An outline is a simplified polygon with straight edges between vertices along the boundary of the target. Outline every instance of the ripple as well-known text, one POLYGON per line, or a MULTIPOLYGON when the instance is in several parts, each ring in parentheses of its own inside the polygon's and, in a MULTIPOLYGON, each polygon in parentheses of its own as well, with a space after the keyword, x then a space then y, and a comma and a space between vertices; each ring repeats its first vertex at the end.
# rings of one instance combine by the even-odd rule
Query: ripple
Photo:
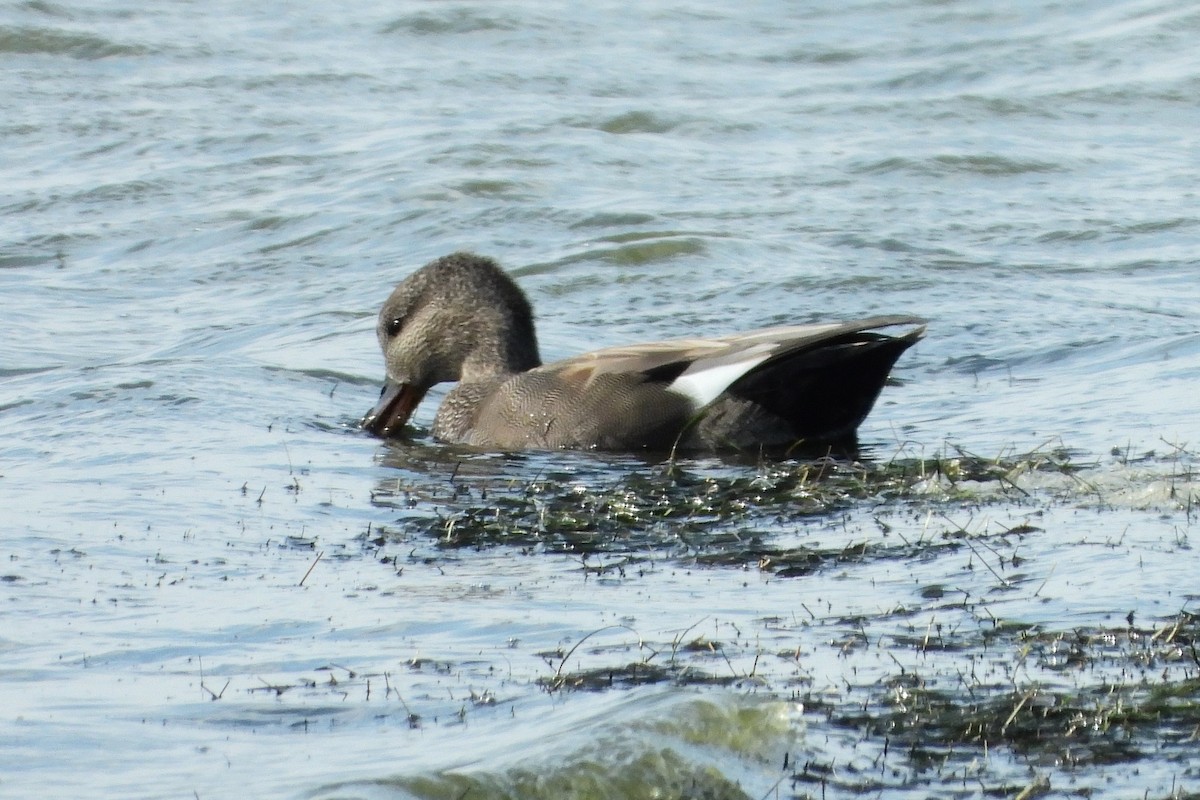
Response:
POLYGON ((849 64, 860 60, 866 57, 865 53, 860 51, 847 49, 823 49, 819 47, 806 47, 787 51, 781 54, 771 54, 760 57, 761 62, 769 64, 808 64, 825 66, 849 64))
POLYGON ((704 240, 694 237, 685 238, 653 239, 634 242, 611 248, 593 248, 576 260, 587 261, 599 260, 619 265, 641 265, 667 261, 684 256, 696 256, 704 253, 707 248, 704 240))
POLYGON ((940 154, 925 158, 893 157, 852 165, 851 171, 860 174, 908 173, 913 175, 932 176, 956 174, 971 174, 989 177, 1005 177, 1029 174, 1051 173, 1064 171, 1063 167, 1049 162, 1032 159, 1019 159, 992 153, 979 154, 940 154))
POLYGON ((93 60, 122 56, 142 56, 154 52, 144 45, 133 45, 118 43, 98 36, 41 28, 22 28, 0 27, 0 53, 27 54, 64 55, 83 60, 93 60))
POLYGON ((577 127, 592 127, 605 132, 615 134, 646 133, 654 133, 659 134, 669 132, 678 126, 678 122, 648 111, 631 111, 599 121, 576 122, 577 127))
POLYGON ((424 12, 404 16, 385 25, 382 30, 383 34, 405 33, 421 36, 433 36, 463 34, 482 31, 513 30, 518 26, 512 21, 481 14, 473 10, 464 8, 455 8, 440 14, 424 12))

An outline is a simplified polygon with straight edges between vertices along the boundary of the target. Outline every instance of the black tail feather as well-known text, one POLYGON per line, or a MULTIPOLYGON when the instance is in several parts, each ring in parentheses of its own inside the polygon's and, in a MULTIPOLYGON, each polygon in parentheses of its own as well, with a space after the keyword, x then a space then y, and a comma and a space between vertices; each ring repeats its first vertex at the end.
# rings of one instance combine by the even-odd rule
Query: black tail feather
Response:
POLYGON ((822 342, 811 348, 790 352, 760 365, 734 383, 726 393, 755 403, 793 426, 796 439, 811 442, 835 442, 851 437, 871 410, 895 362, 920 336, 920 330, 903 336, 895 337, 869 332, 858 332, 822 342))

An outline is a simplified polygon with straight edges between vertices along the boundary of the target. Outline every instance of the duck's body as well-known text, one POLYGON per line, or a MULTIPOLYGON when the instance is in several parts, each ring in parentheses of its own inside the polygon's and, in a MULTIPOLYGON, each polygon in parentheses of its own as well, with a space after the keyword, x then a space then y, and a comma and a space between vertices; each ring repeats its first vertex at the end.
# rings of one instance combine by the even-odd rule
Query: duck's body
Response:
POLYGON ((922 335, 920 326, 897 338, 873 332, 878 327, 922 324, 914 317, 878 317, 842 323, 767 328, 719 338, 681 340, 611 348, 541 365, 529 304, 515 284, 489 259, 459 252, 430 263, 399 284, 381 310, 378 332, 389 375, 378 405, 363 419, 363 427, 382 436, 397 434, 432 384, 458 380, 437 411, 432 434, 440 440, 492 449, 591 448, 609 450, 712 450, 776 448, 850 440, 872 407, 896 359, 922 335))

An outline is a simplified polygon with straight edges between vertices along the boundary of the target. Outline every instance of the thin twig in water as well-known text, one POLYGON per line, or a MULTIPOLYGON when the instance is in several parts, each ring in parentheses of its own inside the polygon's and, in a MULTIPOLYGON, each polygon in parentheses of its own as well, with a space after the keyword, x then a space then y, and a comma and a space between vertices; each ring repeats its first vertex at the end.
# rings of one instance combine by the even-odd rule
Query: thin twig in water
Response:
POLYGON ((1017 716, 1021 710, 1036 694, 1036 689, 1027 693, 1022 697, 1002 726, 1001 731, 1002 736, 1006 733, 1007 729, 1017 716))
POLYGON ((969 538, 964 537, 963 540, 989 571, 1003 586, 1007 587, 1010 585, 1009 581, 999 574, 987 561, 971 543, 969 538))
POLYGON ((1042 583, 1038 588, 1033 594, 1034 597, 1038 596, 1055 571, 1057 564, 1052 564, 1050 569, 1042 583))
POLYGON ((1050 782, 1046 777, 1039 775, 1031 783, 1015 796, 1014 800, 1030 800, 1035 797, 1039 796, 1050 789, 1050 782))
POLYGON ((958 525, 944 515, 941 515, 944 520, 957 528, 959 532, 963 534, 962 541, 966 544, 985 566, 1002 585, 1006 587, 1010 585, 1009 581, 1002 576, 992 567, 971 542, 969 532, 963 527, 958 525))
MULTIPOLYGON (((777 793, 778 788, 781 784, 788 776, 786 773, 780 777, 773 786, 770 787, 767 791, 759 800, 766 800, 773 793, 777 793)), ((787 758, 787 754, 785 754, 784 770, 788 770, 787 758)))
POLYGON ((931 616, 923 641, 921 648, 922 652, 927 652, 928 648, 930 635, 936 618, 935 616, 931 616))
POLYGON ((556 671, 555 678, 556 683, 561 682, 562 671, 568 661, 575 651, 579 647, 588 639, 597 634, 612 629, 625 629, 637 636, 639 640, 639 646, 641 646, 642 638, 638 632, 629 626, 619 624, 606 626, 595 630, 587 634, 578 641, 565 655, 556 671))
POLYGON ((302 587, 309 576, 317 564, 323 556, 323 551, 320 551, 302 578, 298 585, 302 587))
POLYGON ((676 656, 678 649, 684 638, 688 633, 708 618, 706 615, 688 627, 675 637, 672 643, 672 652, 670 665, 674 666, 676 656))
POLYGON ((207 687, 202 664, 202 658, 197 657, 200 670, 200 687, 209 694, 212 701, 220 700, 232 679, 227 679, 226 683, 222 688, 220 692, 216 693, 207 687))

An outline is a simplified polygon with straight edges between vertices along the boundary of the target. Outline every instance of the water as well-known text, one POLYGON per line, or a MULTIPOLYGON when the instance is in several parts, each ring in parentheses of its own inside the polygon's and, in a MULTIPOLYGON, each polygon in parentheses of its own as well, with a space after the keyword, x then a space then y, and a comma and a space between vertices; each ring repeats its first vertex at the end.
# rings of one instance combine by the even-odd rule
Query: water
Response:
MULTIPOLYGON (((1200 13, 1185 2, 956 4, 888 0, 847 4, 266 3, 9 3, 0 8, 0 500, 5 558, 0 596, 0 796, 460 796, 467 784, 436 784, 445 769, 474 769, 473 792, 535 794, 513 770, 532 769, 549 797, 583 774, 705 778, 698 794, 820 791, 779 781, 780 755, 853 764, 855 744, 792 705, 790 677, 834 694, 852 668, 868 683, 910 657, 903 648, 838 658, 827 647, 856 628, 848 619, 905 604, 927 621, 980 622, 914 591, 937 583, 986 594, 997 582, 969 552, 820 569, 794 582, 740 567, 697 568, 672 550, 617 572, 590 573, 579 556, 546 547, 439 549, 385 493, 401 485, 427 520, 456 470, 498 492, 552 475, 590 488, 654 467, 636 459, 536 454, 503 458, 383 445, 355 430, 382 377, 373 316, 395 282, 423 262, 460 248, 496 256, 530 293, 547 359, 607 344, 829 318, 912 312, 931 319, 928 338, 904 357, 861 437, 873 453, 933 454, 949 443, 986 455, 1061 444, 1098 465, 1086 475, 1115 510, 1095 511, 1088 491, 1054 484, 1050 509, 1015 502, 984 511, 949 506, 951 521, 981 535, 1033 519, 1045 533, 1010 543, 1027 561, 1003 612, 1052 631, 1119 623, 1133 597, 1143 621, 1196 607, 1187 470, 1169 458, 1200 440, 1200 283, 1196 282, 1200 163, 1200 13), (712 692, 654 686, 595 693, 544 693, 574 643, 611 624, 568 668, 624 664, 695 629, 727 646, 710 671, 743 680, 712 692), (633 729, 663 725, 671 757, 652 769, 633 729), (770 720, 770 741, 743 746, 712 736, 770 720), (1127 466, 1110 449, 1137 456, 1152 449, 1166 459, 1127 466), (775 661, 776 649, 801 651, 810 661, 775 661), (687 720, 710 712, 727 721, 698 727, 687 720), (620 754, 591 741, 629 740, 620 754)), ((756 516, 743 524, 779 542, 884 542, 875 517, 914 540, 951 523, 892 509, 884 501, 799 525, 756 516)), ((1198 768, 1163 756, 1132 774, 1095 768, 1091 792, 1163 795, 1198 768)), ((996 781, 1024 781, 1026 765, 993 754, 996 781)), ((702 462, 696 469, 753 474, 756 466, 702 462)), ((901 633, 876 619, 872 642, 901 633)), ((434 397, 415 416, 418 427, 431 423, 434 397)))

